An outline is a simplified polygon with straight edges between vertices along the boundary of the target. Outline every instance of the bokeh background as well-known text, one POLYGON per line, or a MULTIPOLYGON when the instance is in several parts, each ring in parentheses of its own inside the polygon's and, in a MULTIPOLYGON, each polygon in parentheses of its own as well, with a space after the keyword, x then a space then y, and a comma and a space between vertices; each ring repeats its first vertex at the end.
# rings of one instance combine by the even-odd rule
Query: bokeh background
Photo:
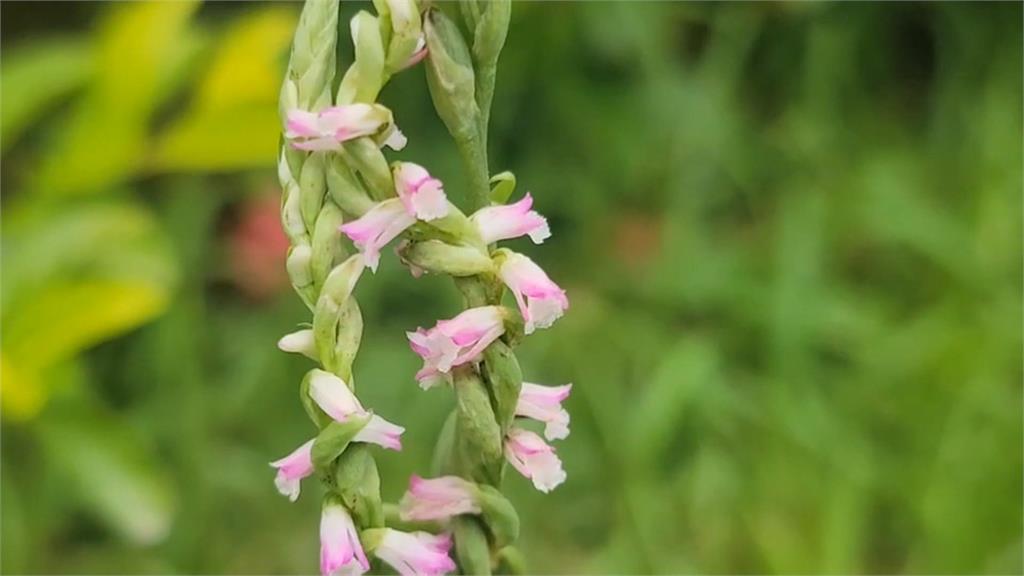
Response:
MULTIPOLYGON (((513 169, 550 220, 555 236, 541 248, 516 242, 570 292, 571 314, 524 343, 521 359, 530 381, 573 384, 572 435, 558 446, 570 480, 548 496, 511 473, 505 483, 523 518, 522 547, 536 573, 1020 573, 1022 569, 1022 4, 940 3, 522 3, 514 5, 512 29, 499 69, 491 151, 494 172, 513 169)), ((317 566, 318 489, 312 481, 294 506, 276 494, 267 462, 289 451, 312 432, 296 396, 307 361, 276 351, 275 340, 309 317, 285 280, 275 172, 277 90, 300 5, 292 3, 2 3, 2 14, 2 564, 4 573, 311 573, 317 566)), ((455 292, 444 278, 413 280, 392 258, 357 288, 368 328, 356 367, 365 403, 407 428, 404 453, 380 455, 385 497, 397 500, 412 472, 426 473, 434 440, 453 399, 446 390, 420 391, 411 376, 419 365, 402 332, 458 311, 455 292)), ((459 199, 463 180, 453 146, 432 110, 421 67, 398 76, 382 95, 411 141, 399 157, 426 164, 459 199)), ((341 27, 361 7, 346 1, 341 27)))

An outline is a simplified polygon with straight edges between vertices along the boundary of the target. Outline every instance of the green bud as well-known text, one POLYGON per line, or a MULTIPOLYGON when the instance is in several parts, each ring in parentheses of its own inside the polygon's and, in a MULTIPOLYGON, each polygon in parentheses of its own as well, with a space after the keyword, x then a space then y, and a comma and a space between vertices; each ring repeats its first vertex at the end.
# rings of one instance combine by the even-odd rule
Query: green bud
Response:
POLYGON ((458 0, 459 10, 465 24, 465 29, 472 33, 476 28, 480 18, 480 2, 477 0, 458 0))
POLYGON ((501 340, 497 340, 483 352, 483 371, 490 388, 498 422, 503 432, 507 430, 513 420, 522 384, 522 373, 516 357, 512 349, 501 340))
POLYGON ((511 0, 490 0, 481 4, 484 8, 474 28, 474 40, 472 49, 474 61, 482 68, 494 68, 505 42, 508 30, 511 11, 511 0))
POLYGON ((346 142, 343 146, 345 156, 364 179, 374 200, 379 201, 395 196, 394 184, 391 171, 379 145, 372 138, 364 137, 346 142))
POLYGON ((279 114, 282 119, 286 118, 289 111, 299 107, 298 84, 291 78, 286 76, 281 89, 279 99, 279 114))
POLYGON ((462 476, 470 478, 479 483, 498 484, 503 461, 503 435, 492 411, 489 395, 478 374, 470 366, 463 366, 453 370, 453 379, 457 400, 457 410, 456 433, 458 440, 456 457, 462 476))
POLYGON ((431 465, 433 476, 439 476, 455 474, 456 470, 453 458, 453 448, 455 444, 456 436, 455 436, 457 420, 458 410, 453 410, 445 421, 439 434, 433 455, 431 465))
POLYGON ((353 102, 374 102, 385 81, 384 63, 385 57, 383 40, 381 36, 380 26, 377 18, 365 11, 360 11, 351 19, 350 28, 355 50, 355 59, 344 76, 338 91, 337 104, 349 104, 353 102))
POLYGON ((344 219, 341 209, 332 202, 326 202, 316 219, 312 239, 312 251, 311 269, 315 286, 321 286, 330 270, 346 255, 346 250, 342 242, 338 229, 342 224, 344 219))
POLYGON ((283 186, 282 207, 281 213, 282 227, 292 244, 309 243, 308 234, 302 216, 299 203, 300 195, 299 187, 296 181, 292 181, 283 186))
POLYGON ((326 369, 337 374, 347 381, 351 378, 351 360, 359 346, 362 325, 361 316, 350 295, 364 268, 361 255, 356 254, 334 268, 328 275, 322 286, 319 297, 316 303, 313 321, 313 329, 319 357, 326 369))
POLYGON ((499 204, 505 204, 514 192, 516 185, 516 177, 512 172, 506 171, 491 177, 490 181, 491 187, 490 197, 493 202, 499 204))
POLYGON ((290 247, 286 261, 286 268, 293 287, 307 305, 311 307, 316 298, 316 294, 311 271, 312 248, 307 244, 298 244, 290 247))
POLYGON ((454 276, 472 276, 491 271, 493 267, 490 257, 479 249, 474 247, 448 244, 437 240, 407 243, 400 251, 401 257, 409 263, 432 273, 439 273, 454 276))
POLYGON ((307 230, 312 231, 317 217, 323 204, 326 191, 326 186, 324 160, 324 153, 315 153, 308 156, 302 167, 299 179, 299 205, 302 219, 307 230))
POLYGON ((315 361, 318 361, 317 353, 313 336, 312 330, 308 328, 304 328, 286 335, 279 339, 278 344, 279 349, 286 352, 301 354, 315 361))
POLYGON ((331 84, 335 69, 335 55, 337 35, 338 10, 339 6, 335 0, 312 0, 305 3, 295 33, 286 78, 281 92, 282 118, 286 113, 288 108, 295 107, 307 109, 315 109, 329 103, 331 84))
POLYGON ((462 574, 483 575, 491 575, 491 563, 490 550, 485 531, 477 518, 463 515, 452 518, 452 526, 455 546, 456 558, 462 574))
POLYGON ((519 535, 520 525, 519 517, 512 503, 496 487, 485 485, 478 485, 479 492, 477 502, 481 509, 480 518, 491 534, 495 548, 500 548, 516 541, 519 535))
POLYGON ((349 298, 341 309, 337 321, 338 325, 337 336, 333 358, 334 362, 339 373, 345 376, 347 381, 354 385, 352 374, 352 366, 359 349, 363 332, 363 321, 360 308, 355 298, 349 298))
POLYGON ((384 526, 384 514, 383 505, 380 495, 380 480, 376 464, 368 445, 356 442, 343 452, 336 462, 333 477, 335 491, 341 498, 346 507, 351 511, 357 525, 377 528, 384 526))
POLYGON ((332 200, 339 205, 342 209, 350 214, 360 217, 372 208, 375 204, 374 200, 367 194, 358 178, 354 175, 343 158, 337 155, 332 155, 327 164, 327 187, 332 200))
POLYGON ((516 548, 512 546, 507 546, 499 551, 497 557, 497 570, 499 574, 518 575, 526 574, 526 562, 521 552, 516 548))
POLYGON ((428 12, 423 27, 429 53, 426 63, 427 80, 432 99, 440 117, 454 138, 461 143, 477 139, 477 128, 479 120, 479 112, 475 99, 474 74, 469 51, 456 25, 442 11, 434 9, 428 12))
POLYGON ((315 440, 311 452, 312 462, 316 470, 323 473, 329 470, 331 465, 346 449, 352 440, 365 426, 369 421, 369 416, 352 415, 343 422, 332 421, 323 428, 315 440))
POLYGON ((404 68, 409 60, 416 52, 418 43, 422 35, 422 25, 419 10, 414 0, 375 0, 375 5, 382 19, 388 18, 390 31, 386 67, 386 73, 392 74, 404 68))

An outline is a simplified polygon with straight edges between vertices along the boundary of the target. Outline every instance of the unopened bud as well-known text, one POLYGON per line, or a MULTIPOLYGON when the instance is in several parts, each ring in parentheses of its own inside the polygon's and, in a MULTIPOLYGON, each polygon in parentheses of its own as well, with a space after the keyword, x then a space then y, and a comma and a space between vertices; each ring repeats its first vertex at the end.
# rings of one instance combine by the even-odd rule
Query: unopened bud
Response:
POLYGON ((338 229, 344 222, 343 214, 340 208, 332 202, 326 202, 316 219, 312 237, 312 249, 311 272, 316 285, 322 285, 328 274, 339 260, 345 256, 346 252, 340 236, 338 229))
POLYGON ((314 360, 318 360, 314 338, 312 329, 303 329, 283 336, 278 342, 277 345, 280 350, 291 353, 298 353, 314 360))
POLYGON ((473 45, 472 49, 474 61, 482 68, 491 68, 495 66, 506 39, 509 24, 511 9, 511 0, 489 0, 477 4, 483 9, 475 26, 473 45))
POLYGON ((493 413, 488 393, 479 376, 471 366, 463 366, 453 371, 454 385, 456 392, 458 413, 456 427, 456 434, 459 438, 457 459, 463 470, 462 476, 466 476, 479 483, 498 483, 503 457, 502 433, 493 413))
POLYGON ((441 10, 430 10, 424 23, 424 32, 429 54, 426 61, 427 79, 432 99, 440 117, 456 140, 467 141, 476 137, 479 113, 475 98, 474 74, 469 51, 457 26, 441 10))
POLYGON ((319 359, 326 369, 338 374, 345 379, 350 379, 351 364, 361 340, 362 318, 355 301, 349 298, 365 266, 361 254, 355 254, 334 268, 328 275, 321 288, 319 298, 316 302, 314 311, 313 328, 319 359))
POLYGON ((384 1, 376 0, 375 4, 383 19, 386 15, 390 18, 391 30, 387 53, 386 73, 392 74, 408 66, 410 61, 415 59, 417 52, 423 48, 422 44, 423 40, 422 25, 419 10, 414 0, 388 0, 384 1))
POLYGON ((410 264, 429 272, 445 274, 458 277, 467 276, 473 276, 492 271, 494 267, 488 255, 477 248, 468 246, 447 244, 438 240, 427 240, 427 241, 407 243, 399 255, 410 264))
POLYGON ((494 401, 497 419, 503 431, 507 430, 513 420, 522 385, 522 376, 521 369, 514 353, 510 347, 501 340, 497 340, 483 352, 484 365, 483 370, 490 388, 494 401))
POLYGON ((310 266, 312 254, 312 248, 307 244, 300 244, 292 247, 289 251, 286 261, 286 268, 292 284, 295 289, 307 304, 311 304, 313 300, 314 290, 311 270, 310 266))
POLYGON ((303 164, 299 178, 299 206, 303 221, 307 230, 312 230, 323 203, 326 192, 326 185, 324 163, 324 153, 314 153, 309 156, 303 164))
POLYGON ((343 78, 338 91, 337 104, 349 104, 355 102, 374 102, 385 81, 384 70, 385 52, 378 19, 365 11, 361 11, 350 21, 350 28, 355 50, 355 59, 343 78))

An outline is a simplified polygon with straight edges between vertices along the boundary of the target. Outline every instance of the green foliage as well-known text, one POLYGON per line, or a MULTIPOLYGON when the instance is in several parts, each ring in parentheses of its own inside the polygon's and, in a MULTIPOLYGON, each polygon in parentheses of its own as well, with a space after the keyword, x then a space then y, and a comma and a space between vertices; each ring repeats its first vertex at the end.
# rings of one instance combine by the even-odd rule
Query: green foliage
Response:
MULTIPOLYGON (((530 190, 558 240, 536 252, 540 264, 569 291, 573 309, 553 331, 540 331, 517 350, 524 379, 549 384, 573 383, 571 436, 558 445, 569 479, 551 494, 541 495, 510 470, 502 486, 519 511, 527 573, 1020 573, 1022 548, 1021 239, 1022 6, 949 4, 705 4, 605 3, 514 3, 490 120, 492 173, 515 165, 518 193, 530 190)), ((307 573, 315 556, 317 488, 309 484, 296 505, 276 495, 268 463, 309 438, 309 421, 294 399, 308 359, 275 351, 274 342, 306 312, 293 294, 253 300, 227 270, 235 257, 225 234, 253 194, 274 187, 276 88, 298 7, 234 4, 205 6, 91 5, 102 26, 27 43, 28 33, 3 38, 3 397, 2 570, 10 572, 307 573), (36 391, 19 418, 7 405, 24 390, 36 391)), ((429 275, 412 284, 392 258, 356 289, 368 329, 356 366, 362 403, 407 428, 402 455, 378 458, 384 499, 397 501, 411 472, 428 475, 434 442, 451 410, 449 394, 418 391, 412 376, 419 365, 401 333, 458 311, 450 285, 429 275)), ((436 172, 455 199, 468 192, 443 126, 433 115, 421 70, 398 74, 381 94, 410 143, 402 155, 436 172)), ((47 8, 21 4, 22 13, 38 11, 33 30, 48 30, 47 8)), ((380 504, 352 495, 369 518, 383 515, 380 504)), ((350 445, 348 473, 365 473, 350 445)), ((501 561, 522 571, 522 559, 510 554, 501 561)), ((345 5, 342 23, 363 6, 345 5)))

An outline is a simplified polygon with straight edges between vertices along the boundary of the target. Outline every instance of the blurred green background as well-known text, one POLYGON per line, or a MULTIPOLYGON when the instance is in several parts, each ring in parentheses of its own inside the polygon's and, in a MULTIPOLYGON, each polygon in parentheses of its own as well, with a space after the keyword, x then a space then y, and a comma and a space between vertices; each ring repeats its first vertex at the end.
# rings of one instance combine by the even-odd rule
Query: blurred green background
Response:
MULTIPOLYGON (((536 573, 1020 573, 1022 569, 1022 4, 900 3, 515 3, 510 37, 501 61, 492 122, 492 171, 512 169, 549 219, 555 236, 541 248, 516 241, 569 291, 573 307, 562 321, 526 341, 521 358, 529 381, 573 384, 572 435, 558 446, 570 480, 546 496, 512 473, 505 482, 523 517, 522 547, 536 573)), ((309 317, 282 273, 285 241, 276 218, 277 90, 300 5, 259 3, 2 3, 2 37, 2 564, 4 573, 311 573, 317 566, 318 489, 312 481, 294 506, 276 494, 268 464, 311 435, 296 389, 309 361, 276 351, 275 340, 309 317)), ((453 400, 447 390, 419 391, 412 377, 419 364, 402 332, 458 311, 455 292, 444 278, 413 280, 392 258, 357 288, 368 327, 356 366, 364 403, 407 428, 404 451, 379 456, 386 499, 397 500, 411 473, 427 473, 434 438, 453 400)), ((411 142, 399 155, 429 167, 458 201, 463 180, 454 148, 434 114, 419 66, 397 77, 382 96, 411 142)), ((346 21, 362 4, 344 3, 343 52, 350 53, 346 21)))

